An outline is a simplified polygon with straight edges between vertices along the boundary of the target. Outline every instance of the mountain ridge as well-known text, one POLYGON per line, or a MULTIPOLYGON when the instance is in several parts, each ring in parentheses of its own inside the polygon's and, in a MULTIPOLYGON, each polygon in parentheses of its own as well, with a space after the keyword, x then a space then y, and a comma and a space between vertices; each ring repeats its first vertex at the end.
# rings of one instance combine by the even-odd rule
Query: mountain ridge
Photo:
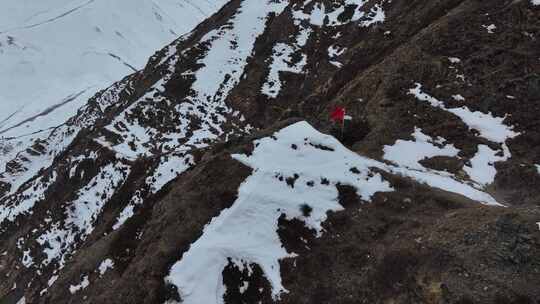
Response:
POLYGON ((44 4, 8 0, 4 5, 6 25, 0 27, 0 51, 3 55, 0 63, 4 72, 2 80, 1 110, 7 117, 2 117, 3 122, 0 131, 4 137, 15 137, 30 133, 39 132, 61 124, 77 111, 97 90, 142 67, 147 58, 153 51, 187 32, 199 22, 219 8, 224 2, 202 2, 197 5, 190 1, 164 0, 157 3, 145 0, 134 3, 108 3, 101 1, 78 1, 56 0, 44 4), (49 112, 45 119, 35 119, 35 115, 62 103, 62 109, 49 112), (67 104, 62 102, 84 90, 88 91, 84 96, 67 104), (31 86, 34 90, 26 90, 25 85, 31 86), (126 6, 131 8, 119 13, 126 6), (176 21, 180 17, 183 21, 176 21))

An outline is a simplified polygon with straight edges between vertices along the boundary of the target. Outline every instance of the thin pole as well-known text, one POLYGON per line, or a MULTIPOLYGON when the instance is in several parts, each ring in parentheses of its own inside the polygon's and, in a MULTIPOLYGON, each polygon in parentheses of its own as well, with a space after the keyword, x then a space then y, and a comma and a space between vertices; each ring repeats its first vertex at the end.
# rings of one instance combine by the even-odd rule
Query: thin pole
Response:
POLYGON ((341 131, 341 140, 344 140, 344 132, 345 118, 345 114, 342 120, 341 131))

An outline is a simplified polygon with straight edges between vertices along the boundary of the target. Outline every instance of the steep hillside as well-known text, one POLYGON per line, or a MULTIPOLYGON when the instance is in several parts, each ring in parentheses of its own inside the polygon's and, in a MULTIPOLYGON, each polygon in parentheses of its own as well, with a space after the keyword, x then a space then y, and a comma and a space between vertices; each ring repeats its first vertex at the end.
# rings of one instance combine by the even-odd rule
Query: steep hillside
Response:
POLYGON ((150 1, 146 0, 117 1, 59 0, 38 1, 20 0, 4 0, 1 5, 0 16, 0 90, 0 136, 4 138, 21 137, 37 132, 58 126, 74 114, 96 92, 142 67, 152 53, 187 32, 222 6, 226 0, 205 1, 173 0, 150 1))
POLYGON ((233 0, 195 29, 152 56, 146 67, 93 96, 77 114, 15 155, 7 145, 0 182, 0 276, 0 303, 477 303, 538 303, 540 296, 540 160, 540 42, 540 7, 532 1, 440 0, 436 1, 360 0, 233 0), (349 117, 342 132, 328 117, 335 106, 344 106, 349 117))

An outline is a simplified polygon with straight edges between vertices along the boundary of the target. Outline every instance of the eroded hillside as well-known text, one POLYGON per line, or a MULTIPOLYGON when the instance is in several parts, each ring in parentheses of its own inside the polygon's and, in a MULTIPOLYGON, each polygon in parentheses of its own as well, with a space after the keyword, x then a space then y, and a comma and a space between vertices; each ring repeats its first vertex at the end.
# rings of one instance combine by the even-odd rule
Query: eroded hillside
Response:
POLYGON ((4 163, 7 170, 0 175, 0 269, 0 302, 13 303, 493 303, 537 303, 540 298, 540 208, 540 61, 539 52, 540 6, 530 1, 442 0, 438 1, 342 0, 338 1, 234 0, 189 33, 155 54, 144 68, 95 95, 75 116, 4 163), (344 106, 352 120, 347 120, 343 134, 328 118, 334 106, 344 106))

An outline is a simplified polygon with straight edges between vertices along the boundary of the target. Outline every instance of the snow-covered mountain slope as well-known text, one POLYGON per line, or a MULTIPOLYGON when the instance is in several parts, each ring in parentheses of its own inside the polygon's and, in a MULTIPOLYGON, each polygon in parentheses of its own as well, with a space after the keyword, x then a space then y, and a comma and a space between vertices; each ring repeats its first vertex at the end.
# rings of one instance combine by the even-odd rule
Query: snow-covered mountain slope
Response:
POLYGON ((152 53, 191 29, 223 5, 225 0, 200 1, 182 0, 137 0, 133 1, 65 0, 31 1, 7 0, 0 5, 0 132, 2 137, 15 137, 29 134, 60 125, 71 116, 94 94, 119 79, 141 68, 152 53))
POLYGON ((187 35, 181 37, 153 55, 145 67, 93 96, 68 121, 21 144, 3 145, 0 181, 0 276, 0 302, 13 303, 415 303, 534 303, 539 297, 540 236, 537 232, 540 176, 536 167, 540 162, 539 106, 540 78, 538 8, 527 1, 482 1, 292 0, 233 0, 187 35), (336 105, 345 107, 349 116, 342 129, 327 118, 336 105))

